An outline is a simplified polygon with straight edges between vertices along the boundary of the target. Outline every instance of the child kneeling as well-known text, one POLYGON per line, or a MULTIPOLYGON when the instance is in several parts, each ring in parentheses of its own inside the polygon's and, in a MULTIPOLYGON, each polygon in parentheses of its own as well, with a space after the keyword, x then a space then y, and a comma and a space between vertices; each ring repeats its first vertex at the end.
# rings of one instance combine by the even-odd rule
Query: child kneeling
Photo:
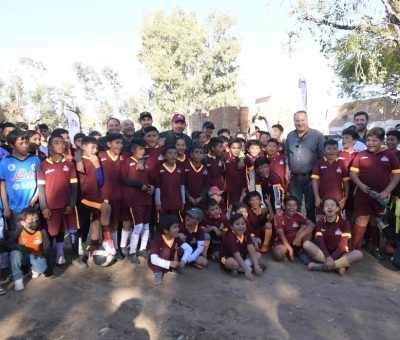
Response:
POLYGON ((348 251, 348 242, 351 237, 349 222, 343 219, 339 213, 339 203, 333 198, 326 198, 323 203, 324 218, 317 222, 315 238, 316 244, 309 241, 304 242, 303 247, 306 252, 315 260, 320 263, 311 262, 307 265, 309 270, 324 271, 328 271, 337 270, 341 276, 345 274, 347 268, 353 263, 362 259, 362 252, 358 250, 348 251))
POLYGON ((162 284, 164 272, 172 271, 180 274, 185 265, 188 261, 192 253, 192 249, 189 244, 181 240, 181 238, 177 237, 179 232, 179 220, 177 216, 173 215, 165 215, 160 218, 159 226, 162 231, 162 234, 155 238, 150 249, 150 256, 148 264, 153 273, 153 284, 162 284))
POLYGON ((49 276, 51 276, 53 272, 53 267, 51 250, 51 246, 45 229, 41 227, 39 216, 37 212, 34 208, 25 208, 20 214, 21 218, 20 222, 17 226, 16 230, 11 233, 7 243, 7 247, 10 252, 10 259, 13 279, 15 284, 14 291, 19 291, 24 290, 22 265, 26 263, 30 263, 32 270, 32 278, 34 279, 44 273, 49 276))
POLYGON ((237 212, 230 217, 230 229, 224 236, 222 240, 221 251, 221 265, 226 269, 230 271, 232 276, 237 276, 239 272, 244 272, 247 279, 252 280, 254 279, 253 273, 258 276, 266 269, 266 265, 260 265, 259 261, 262 255, 256 251, 253 241, 250 235, 246 230, 246 222, 244 216, 237 212))

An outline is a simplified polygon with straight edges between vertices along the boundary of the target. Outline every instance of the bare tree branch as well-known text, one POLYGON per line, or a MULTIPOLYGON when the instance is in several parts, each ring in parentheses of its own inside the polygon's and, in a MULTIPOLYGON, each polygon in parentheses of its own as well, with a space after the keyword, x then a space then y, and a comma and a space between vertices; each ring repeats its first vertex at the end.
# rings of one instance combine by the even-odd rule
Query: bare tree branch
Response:
POLYGON ((399 14, 395 9, 394 5, 393 0, 381 0, 388 14, 389 22, 394 25, 399 26, 400 26, 400 21, 399 14))
POLYGON ((355 30, 360 27, 358 26, 348 25, 344 25, 333 22, 331 22, 325 19, 319 19, 309 14, 305 14, 303 17, 305 20, 310 21, 318 25, 323 25, 332 27, 337 29, 344 30, 355 30))

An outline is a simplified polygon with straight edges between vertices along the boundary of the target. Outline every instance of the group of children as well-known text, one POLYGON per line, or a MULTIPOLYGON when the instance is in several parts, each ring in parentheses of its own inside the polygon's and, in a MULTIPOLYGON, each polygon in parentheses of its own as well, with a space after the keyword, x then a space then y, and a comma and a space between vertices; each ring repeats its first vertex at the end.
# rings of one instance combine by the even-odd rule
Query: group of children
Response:
POLYGON ((287 164, 282 141, 260 132, 259 140, 245 140, 239 137, 231 138, 226 128, 219 137, 194 136, 195 144, 188 150, 184 138, 177 136, 175 144, 162 145, 157 128, 150 126, 143 128, 143 138, 132 138, 125 149, 127 142, 122 134, 110 132, 104 137, 106 146, 100 149, 99 136, 76 134, 73 149, 66 129, 55 129, 47 140, 47 151, 40 148, 41 136, 40 132, 9 129, 3 125, 4 155, 0 162, 2 214, 0 233, 0 251, 9 252, 15 290, 24 290, 22 265, 28 261, 32 267, 32 278, 53 273, 53 265, 65 265, 64 241, 67 236, 72 246, 72 264, 82 270, 91 264, 95 250, 102 248, 119 261, 127 257, 134 265, 146 260, 153 273, 153 284, 161 284, 165 273, 171 271, 180 273, 186 264, 205 270, 209 260, 216 261, 234 277, 243 272, 250 281, 267 269, 260 261, 262 253, 271 252, 274 259, 280 261, 297 257, 312 270, 337 271, 342 276, 350 265, 362 258, 361 248, 365 231, 369 224, 373 247, 377 248, 377 220, 369 217, 381 217, 384 210, 382 203, 396 187, 400 170, 397 147, 400 136, 388 133, 388 149, 383 148, 385 133, 381 128, 371 129, 368 134, 367 150, 357 154, 353 147, 357 139, 354 130, 343 131, 343 150, 339 152, 337 140, 325 141, 325 157, 316 163, 311 175, 318 221, 311 221, 302 215, 296 198, 288 192, 287 164))

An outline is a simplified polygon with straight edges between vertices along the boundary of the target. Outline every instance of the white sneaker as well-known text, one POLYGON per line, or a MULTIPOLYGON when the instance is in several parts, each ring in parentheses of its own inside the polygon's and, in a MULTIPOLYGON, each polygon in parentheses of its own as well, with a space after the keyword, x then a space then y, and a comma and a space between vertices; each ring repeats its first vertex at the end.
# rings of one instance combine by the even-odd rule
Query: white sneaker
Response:
POLYGON ((104 249, 111 255, 116 255, 116 250, 112 241, 104 241, 103 244, 102 243, 104 249))
POLYGON ((38 278, 41 274, 42 273, 37 272, 32 269, 32 279, 34 279, 38 278))
POLYGON ((24 286, 23 279, 19 279, 14 281, 14 286, 15 284, 14 289, 16 291, 20 291, 24 290, 24 286))
POLYGON ((65 255, 60 255, 62 256, 57 257, 56 262, 57 265, 60 266, 64 265, 66 262, 64 256, 65 255))

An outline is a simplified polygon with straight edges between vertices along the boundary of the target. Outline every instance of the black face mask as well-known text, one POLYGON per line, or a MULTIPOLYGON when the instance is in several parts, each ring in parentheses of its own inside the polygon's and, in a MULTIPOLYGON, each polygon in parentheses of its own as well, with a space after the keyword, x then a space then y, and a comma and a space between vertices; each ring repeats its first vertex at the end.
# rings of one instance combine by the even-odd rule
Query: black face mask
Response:
POLYGON ((28 227, 32 230, 36 230, 38 229, 40 225, 38 220, 34 220, 36 221, 33 221, 29 223, 28 222, 28 227))

